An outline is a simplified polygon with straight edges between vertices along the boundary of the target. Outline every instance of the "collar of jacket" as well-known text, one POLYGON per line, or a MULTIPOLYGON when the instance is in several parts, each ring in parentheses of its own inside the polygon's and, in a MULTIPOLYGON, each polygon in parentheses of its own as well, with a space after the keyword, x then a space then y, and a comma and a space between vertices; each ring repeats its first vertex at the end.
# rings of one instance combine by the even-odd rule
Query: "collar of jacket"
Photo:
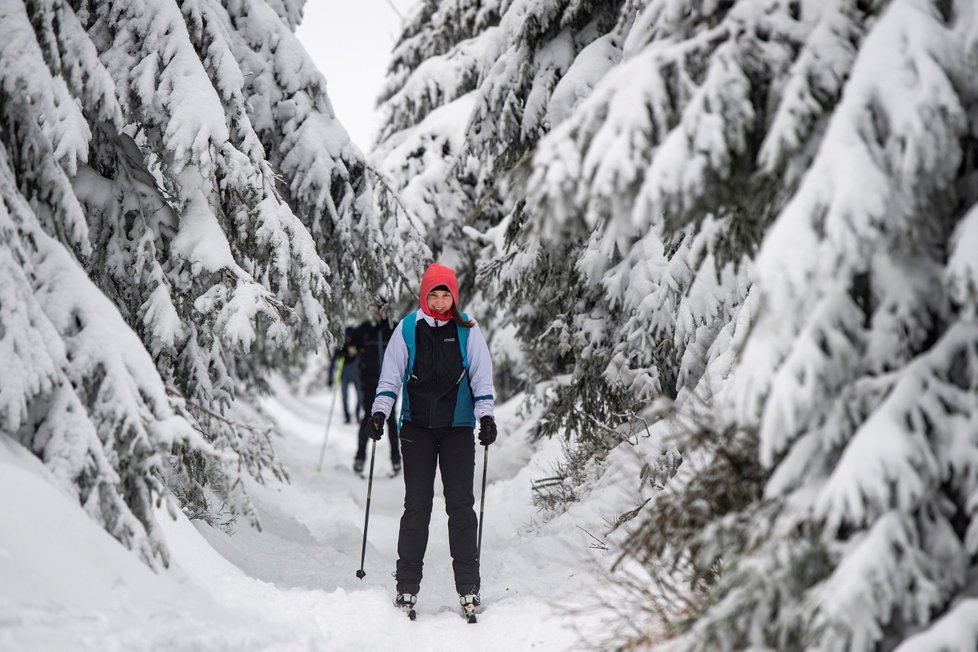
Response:
POLYGON ((421 310, 417 310, 418 318, 424 319, 429 325, 439 327, 447 324, 449 320, 440 320, 436 319, 430 315, 421 310))

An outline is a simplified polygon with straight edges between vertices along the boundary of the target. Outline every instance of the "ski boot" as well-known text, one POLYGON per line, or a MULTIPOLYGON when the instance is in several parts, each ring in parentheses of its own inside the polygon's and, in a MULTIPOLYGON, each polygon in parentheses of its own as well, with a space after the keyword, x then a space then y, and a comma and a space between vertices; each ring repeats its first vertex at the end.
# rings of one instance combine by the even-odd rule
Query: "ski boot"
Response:
POLYGON ((353 468, 355 473, 363 477, 363 472, 365 460, 355 459, 353 468))
POLYGON ((413 621, 416 619, 416 612, 415 607, 417 600, 417 595, 409 593, 397 593, 394 603, 395 606, 405 611, 409 619, 413 621))
POLYGON ((460 604, 462 608, 462 614, 469 624, 473 624, 477 622, 476 613, 476 609, 481 603, 480 596, 475 593, 462 595, 459 596, 460 604))
POLYGON ((390 475, 391 478, 396 477, 400 474, 402 467, 401 462, 393 462, 392 465, 392 471, 390 475))

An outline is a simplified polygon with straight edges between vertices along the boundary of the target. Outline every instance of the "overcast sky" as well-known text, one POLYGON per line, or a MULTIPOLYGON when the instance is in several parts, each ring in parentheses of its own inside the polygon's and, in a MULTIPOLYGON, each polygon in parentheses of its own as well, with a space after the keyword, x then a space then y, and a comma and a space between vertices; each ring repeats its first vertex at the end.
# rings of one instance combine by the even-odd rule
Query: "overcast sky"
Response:
POLYGON ((406 15, 417 0, 307 0, 303 20, 296 34, 327 79, 329 95, 338 118, 350 134, 352 139, 364 152, 368 150, 375 127, 374 105, 385 75, 391 51, 400 33, 401 19, 398 14, 406 15))

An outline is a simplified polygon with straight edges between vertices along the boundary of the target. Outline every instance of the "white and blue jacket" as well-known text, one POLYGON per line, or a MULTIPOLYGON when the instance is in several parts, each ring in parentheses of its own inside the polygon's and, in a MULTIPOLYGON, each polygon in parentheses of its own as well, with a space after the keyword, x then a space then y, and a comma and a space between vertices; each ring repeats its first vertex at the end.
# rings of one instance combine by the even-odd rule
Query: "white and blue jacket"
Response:
POLYGON ((437 320, 419 310, 399 322, 386 349, 376 396, 370 413, 381 412, 389 417, 399 391, 403 388, 401 421, 428 428, 456 427, 474 427, 478 418, 493 415, 494 403, 492 363, 486 341, 478 325, 468 329, 458 326, 454 322, 437 320))

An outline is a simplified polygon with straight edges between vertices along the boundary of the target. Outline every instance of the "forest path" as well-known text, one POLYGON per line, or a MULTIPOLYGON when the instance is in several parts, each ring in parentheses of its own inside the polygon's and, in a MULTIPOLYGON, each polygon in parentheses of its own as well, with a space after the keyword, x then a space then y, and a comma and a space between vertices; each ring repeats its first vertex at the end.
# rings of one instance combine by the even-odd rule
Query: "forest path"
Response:
MULTIPOLYGON (((299 398, 278 385, 278 395, 263 402, 262 411, 278 425, 275 448, 290 474, 290 483, 247 484, 262 525, 261 533, 239 520, 232 536, 198 523, 195 527, 218 553, 256 583, 234 581, 235 600, 263 603, 271 613, 304 611, 313 618, 324 636, 313 649, 343 650, 374 649, 457 650, 522 649, 561 650, 579 647, 579 630, 596 627, 595 619, 569 615, 567 608, 587 604, 594 579, 586 572, 588 552, 579 532, 567 532, 565 528, 535 528, 530 483, 541 471, 527 468, 531 452, 524 433, 518 433, 515 401, 498 409, 502 437, 490 450, 483 538, 482 593, 484 608, 475 627, 461 619, 451 568, 444 501, 438 476, 417 622, 411 622, 392 605, 397 532, 404 492, 402 476, 391 478, 390 447, 386 437, 377 443, 365 563, 366 576, 361 580, 355 576, 360 561, 367 481, 351 471, 356 445, 356 423, 346 425, 337 399, 321 472, 316 471, 332 397, 328 392, 299 398)), ((484 449, 477 447, 475 491, 478 511, 484 449)), ((184 566, 196 566, 175 550, 175 559, 184 566)), ((543 445, 553 453, 560 448, 556 442, 543 445)))

